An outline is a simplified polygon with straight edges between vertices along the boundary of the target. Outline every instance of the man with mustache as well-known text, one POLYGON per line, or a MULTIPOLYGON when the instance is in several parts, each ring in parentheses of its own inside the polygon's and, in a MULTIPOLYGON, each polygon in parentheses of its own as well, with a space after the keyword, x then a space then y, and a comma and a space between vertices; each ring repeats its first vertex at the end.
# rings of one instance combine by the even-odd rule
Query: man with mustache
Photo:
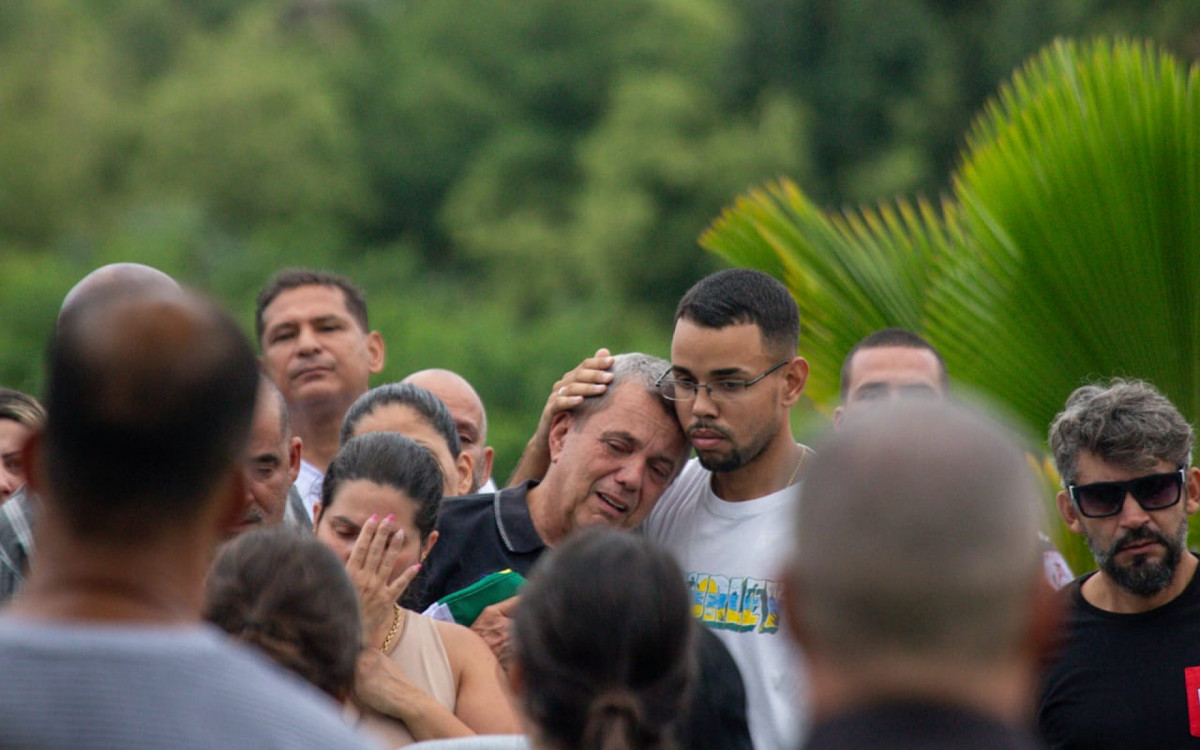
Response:
MULTIPOLYGON (((667 365, 666 361, 635 352, 614 356, 609 389, 582 406, 555 414, 547 437, 548 467, 540 481, 527 481, 499 492, 465 496, 443 504, 438 520, 439 540, 408 596, 415 609, 422 609, 442 597, 470 585, 486 575, 508 568, 526 575, 547 548, 554 547, 579 528, 600 524, 628 530, 640 524, 684 465, 688 446, 667 402, 654 384, 667 365)), ((495 651, 503 664, 507 661, 507 617, 510 604, 486 609, 474 628, 495 651)))
POLYGON ((263 525, 275 525, 285 520, 301 529, 310 530, 311 526, 299 495, 294 486, 300 467, 302 444, 300 438, 292 434, 287 406, 280 391, 265 374, 260 374, 254 414, 243 468, 246 493, 245 511, 234 532, 241 533, 263 525))
POLYGON ((382 336, 369 328, 366 302, 362 291, 346 278, 330 272, 288 268, 272 277, 260 292, 256 308, 255 325, 263 369, 284 395, 294 433, 302 439, 302 462, 296 484, 311 523, 313 506, 318 500, 325 469, 339 447, 339 434, 343 417, 352 403, 369 389, 369 377, 382 371, 386 357, 382 336))
POLYGON ((1071 531, 1084 535, 1100 570, 1082 577, 1065 589, 1070 609, 1064 640, 1043 678, 1039 710, 1040 731, 1052 746, 1066 748, 1193 747, 1200 743, 1200 581, 1196 577, 1197 557, 1186 548, 1188 517, 1200 507, 1200 471, 1190 465, 1194 431, 1172 403, 1145 382, 1119 380, 1077 388, 1050 427, 1049 440, 1064 488, 1057 496, 1058 511, 1071 531))

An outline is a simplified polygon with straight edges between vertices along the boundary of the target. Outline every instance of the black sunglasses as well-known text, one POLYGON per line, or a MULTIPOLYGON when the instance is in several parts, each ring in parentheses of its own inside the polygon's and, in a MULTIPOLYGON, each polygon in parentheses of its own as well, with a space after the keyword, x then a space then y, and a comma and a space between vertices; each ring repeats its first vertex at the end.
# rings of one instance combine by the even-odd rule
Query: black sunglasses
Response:
POLYGON ((1185 469, 1181 468, 1175 471, 1148 475, 1125 481, 1098 482, 1084 485, 1069 485, 1068 490, 1080 513, 1088 518, 1099 518, 1117 515, 1122 511, 1127 494, 1132 494, 1137 503, 1146 511, 1160 510, 1173 506, 1180 500, 1185 476, 1185 469))

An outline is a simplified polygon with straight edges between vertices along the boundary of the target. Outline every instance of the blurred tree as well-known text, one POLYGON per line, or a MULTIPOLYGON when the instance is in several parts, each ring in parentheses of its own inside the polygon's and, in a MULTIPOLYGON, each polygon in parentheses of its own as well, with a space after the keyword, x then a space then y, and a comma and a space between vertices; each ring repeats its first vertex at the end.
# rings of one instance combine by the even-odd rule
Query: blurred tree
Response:
POLYGON ((387 376, 444 360, 479 381, 493 413, 503 474, 540 409, 548 383, 598 345, 666 352, 672 307, 686 288, 720 261, 694 249, 695 236, 730 196, 772 177, 791 176, 819 203, 841 204, 918 188, 932 195, 942 188, 970 114, 1017 61, 1055 34, 1103 31, 1150 34, 1193 57, 1200 49, 1200 7, 1192 0, 655 0, 620 0, 589 4, 447 0, 43 0, 0 4, 0 321, 0 383, 37 384, 41 346, 62 293, 87 270, 112 259, 150 262, 221 297, 249 323, 255 291, 271 272, 286 265, 318 265, 345 272, 367 286, 388 341, 399 342, 387 376))

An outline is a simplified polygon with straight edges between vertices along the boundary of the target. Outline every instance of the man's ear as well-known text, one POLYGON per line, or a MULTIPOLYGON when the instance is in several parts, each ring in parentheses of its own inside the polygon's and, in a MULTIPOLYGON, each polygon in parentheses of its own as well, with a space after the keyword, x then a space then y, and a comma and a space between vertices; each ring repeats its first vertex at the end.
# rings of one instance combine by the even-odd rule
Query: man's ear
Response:
POLYGON ((796 356, 784 367, 785 377, 784 404, 790 407, 798 401, 803 392, 809 373, 809 367, 807 362, 803 357, 796 356))
POLYGON ((802 609, 802 589, 799 578, 790 565, 783 571, 781 592, 782 604, 781 610, 783 622, 787 632, 795 643, 799 644, 804 651, 810 648, 812 641, 811 637, 804 625, 801 615, 802 609))
POLYGON ((246 512, 247 506, 247 490, 244 467, 240 465, 231 472, 227 482, 226 490, 217 501, 219 506, 216 510, 218 529, 221 538, 227 538, 233 535, 234 528, 240 523, 246 512))
POLYGON ((313 504, 313 533, 316 534, 318 525, 320 521, 323 511, 323 505, 320 501, 313 504))
POLYGON ((1058 644, 1066 619, 1066 598, 1055 591, 1039 570, 1033 583, 1034 588, 1030 610, 1029 624, 1026 635, 1029 652, 1038 664, 1045 663, 1051 657, 1058 644))
POLYGON ((367 345, 369 372, 373 374, 377 374, 381 372, 385 363, 386 356, 384 340, 378 331, 371 331, 367 336, 367 345))
POLYGON ((840 429, 842 423, 845 415, 845 407, 840 405, 834 409, 832 422, 834 429, 840 429))
POLYGON ((294 484, 300 473, 303 442, 301 437, 297 436, 293 436, 289 441, 287 454, 288 458, 288 473, 290 483, 294 484))
POLYGON ((1188 467, 1185 473, 1185 478, 1186 482, 1185 486, 1187 493, 1185 501, 1185 510, 1188 515, 1194 514, 1200 507, 1200 469, 1193 467, 1188 467))
POLYGON ((44 434, 40 429, 30 435, 20 450, 21 458, 25 473, 25 482, 28 486, 30 493, 35 496, 44 494, 46 489, 45 469, 42 460, 44 448, 44 434))
POLYGON ((457 495, 465 495, 472 492, 473 476, 473 459, 467 452, 461 452, 455 461, 456 478, 454 483, 457 495))
POLYGON ((556 414, 552 419, 549 433, 548 444, 551 464, 555 462, 562 450, 568 433, 573 425, 574 417, 572 413, 564 411, 556 414))
POLYGON ((1064 489, 1058 492, 1056 496, 1056 503, 1060 515, 1067 527, 1073 532, 1079 534, 1085 533, 1078 513, 1072 501, 1068 490, 1064 489))
POLYGON ((494 450, 491 446, 486 446, 483 451, 483 466, 480 474, 481 484, 485 483, 491 478, 494 455, 494 450))

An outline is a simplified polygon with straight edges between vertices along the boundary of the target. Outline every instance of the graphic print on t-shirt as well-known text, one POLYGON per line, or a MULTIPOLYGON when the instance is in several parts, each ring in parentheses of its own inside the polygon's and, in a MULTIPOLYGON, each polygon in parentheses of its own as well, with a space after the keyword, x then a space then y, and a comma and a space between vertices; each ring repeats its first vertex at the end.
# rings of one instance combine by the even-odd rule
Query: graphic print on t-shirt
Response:
POLYGON ((1200 737, 1200 666, 1194 666, 1184 668, 1185 685, 1186 683, 1190 734, 1194 737, 1200 737))
POLYGON ((688 572, 687 577, 688 590, 692 598, 692 615, 711 629, 776 634, 779 627, 779 601, 780 581, 762 580, 746 577, 729 577, 713 574, 688 572))

